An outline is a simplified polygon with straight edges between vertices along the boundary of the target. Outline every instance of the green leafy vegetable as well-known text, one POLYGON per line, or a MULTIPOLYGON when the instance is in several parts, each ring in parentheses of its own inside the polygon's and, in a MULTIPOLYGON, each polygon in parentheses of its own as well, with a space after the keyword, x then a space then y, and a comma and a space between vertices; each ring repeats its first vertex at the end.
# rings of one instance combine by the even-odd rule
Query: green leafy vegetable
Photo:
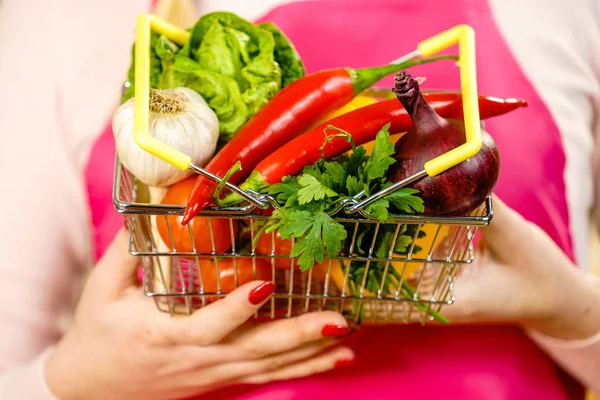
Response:
POLYGON ((187 77, 186 86, 198 92, 206 100, 208 104, 215 112, 219 121, 220 141, 227 141, 231 139, 242 125, 248 120, 250 113, 248 106, 243 100, 240 91, 239 86, 234 79, 211 71, 198 69, 191 72, 187 77))
MULTIPOLYGON (((282 238, 287 239, 294 235, 296 243, 292 251, 292 257, 298 257, 298 264, 301 270, 311 269, 315 262, 321 262, 325 256, 335 257, 350 244, 345 242, 350 236, 345 226, 331 218, 330 214, 339 208, 339 202, 364 192, 366 196, 392 184, 385 179, 386 171, 394 161, 392 156, 394 147, 390 140, 389 123, 378 132, 372 156, 368 156, 363 146, 355 147, 350 156, 327 161, 323 158, 313 165, 306 167, 300 175, 295 177, 284 177, 282 182, 268 187, 263 191, 274 197, 282 207, 274 212, 271 218, 273 225, 264 232, 271 232, 277 228, 282 238)), ((423 209, 422 201, 413 189, 400 189, 369 205, 364 211, 382 222, 391 222, 393 213, 411 214, 423 209)), ((363 255, 366 251, 362 246, 363 242, 370 246, 374 233, 363 229, 357 239, 357 251, 363 255)), ((348 133, 329 126, 326 131, 330 129, 337 130, 336 137, 351 137, 348 133)), ((326 135, 325 143, 332 139, 326 135)))
MULTIPOLYGON (((162 72, 161 61, 156 52, 156 48, 160 35, 153 32, 151 34, 150 50, 149 83, 152 88, 159 88, 160 76, 162 72)), ((135 88, 135 45, 133 45, 131 51, 131 57, 132 61, 128 73, 128 85, 122 97, 122 103, 134 96, 135 88)))
POLYGON ((390 222, 390 217, 388 209, 389 207, 389 202, 383 198, 372 203, 365 208, 365 212, 371 216, 378 219, 381 222, 390 222))
POLYGON ((298 178, 294 177, 287 176, 282 178, 282 183, 275 184, 268 187, 267 192, 270 195, 275 196, 276 201, 280 204, 285 204, 286 208, 289 202, 289 207, 292 207, 293 202, 297 199, 299 191, 301 187, 298 182, 298 178))
MULTIPOLYGON (((300 175, 283 177, 282 182, 267 187, 262 191, 274 197, 281 207, 273 212, 268 228, 260 230, 255 237, 255 243, 262 233, 268 233, 278 230, 282 239, 295 238, 295 244, 290 254, 291 258, 297 258, 300 269, 306 271, 327 258, 334 258, 342 254, 371 255, 378 259, 389 259, 394 253, 407 254, 410 249, 413 255, 422 249, 412 244, 414 237, 424 237, 424 232, 418 230, 419 224, 397 225, 392 218, 396 214, 412 214, 423 211, 423 202, 415 189, 401 188, 368 205, 364 211, 372 217, 378 219, 382 224, 360 224, 355 235, 353 222, 342 223, 333 219, 330 214, 339 208, 339 202, 363 193, 363 196, 377 192, 393 184, 385 180, 387 170, 393 163, 394 146, 390 141, 389 124, 378 132, 372 154, 368 156, 364 147, 354 147, 349 157, 343 156, 326 162, 323 156, 317 163, 305 168, 300 175), (354 236, 356 242, 350 251, 350 246, 354 236)), ((389 262, 354 260, 349 265, 349 292, 356 296, 358 288, 362 287, 371 292, 386 295, 398 291, 406 299, 415 299, 415 291, 389 262)), ((345 132, 333 127, 327 127, 324 143, 330 141, 332 136, 349 137, 345 132), (335 135, 327 136, 328 129, 338 130, 335 135)), ((418 309, 428 313, 441 322, 448 322, 443 316, 422 304, 414 304, 418 309)), ((346 269, 339 259, 341 269, 346 269)))
POLYGON ((241 43, 245 43, 244 50, 250 38, 244 33, 236 31, 232 29, 223 27, 216 18, 214 19, 204 37, 196 54, 196 59, 200 68, 232 78, 239 84, 242 91, 247 84, 242 78, 241 73, 242 65, 241 43), (235 36, 235 31, 239 35, 235 36))
MULTIPOLYGON (((220 136, 220 145, 230 140, 244 124, 273 98, 282 87, 303 76, 305 71, 299 55, 284 34, 271 23, 256 25, 234 14, 226 12, 214 12, 201 17, 190 31, 190 40, 181 48, 164 36, 152 33, 150 47, 150 84, 151 88, 189 87, 198 92, 215 112, 219 120, 220 136)), ((129 86, 124 93, 123 102, 134 95, 135 67, 134 46, 132 50, 132 61, 128 75, 129 86)))
POLYGON ((394 251, 398 253, 403 253, 407 251, 408 249, 408 245, 409 247, 412 242, 412 236, 406 235, 400 235, 397 239, 395 246, 394 251))
POLYGON ((346 231, 343 226, 332 219, 328 214, 323 211, 307 211, 296 210, 287 212, 278 215, 281 221, 264 231, 268 233, 278 229, 282 239, 289 239, 293 234, 297 239, 296 243, 289 255, 294 258, 298 257, 298 264, 302 270, 308 270, 315 262, 322 262, 325 256, 334 257, 339 253, 346 238, 346 231))
POLYGON ((177 72, 172 68, 177 54, 180 49, 179 46, 164 36, 160 36, 158 39, 154 49, 157 56, 161 62, 161 73, 159 77, 158 88, 160 89, 178 87, 184 86, 186 80, 186 76, 177 72))
POLYGON ((346 189, 350 197, 351 196, 352 197, 360 193, 363 189, 363 188, 360 184, 359 186, 359 181, 357 177, 355 176, 348 176, 346 182, 346 189))
POLYGON ((424 212, 424 206, 423 202, 421 198, 414 196, 420 191, 410 188, 401 188, 383 197, 385 200, 391 203, 399 210, 403 212, 410 213, 414 211, 420 213, 424 212))
POLYGON ((286 86, 305 75, 305 69, 302 61, 293 45, 285 35, 271 22, 265 22, 258 25, 259 27, 272 33, 275 40, 275 59, 278 62, 282 69, 282 86, 286 86))
POLYGON ((396 161, 391 157, 394 153, 394 144, 389 141, 389 128, 390 124, 386 124, 377 135, 374 149, 365 166, 364 170, 369 180, 377 179, 383 177, 388 169, 396 161))
POLYGON ((300 204, 305 204, 315 200, 320 200, 327 196, 328 197, 332 197, 337 196, 337 193, 328 187, 323 182, 318 180, 315 176, 311 175, 302 175, 298 180, 299 185, 300 183, 301 188, 298 192, 298 200, 300 204))

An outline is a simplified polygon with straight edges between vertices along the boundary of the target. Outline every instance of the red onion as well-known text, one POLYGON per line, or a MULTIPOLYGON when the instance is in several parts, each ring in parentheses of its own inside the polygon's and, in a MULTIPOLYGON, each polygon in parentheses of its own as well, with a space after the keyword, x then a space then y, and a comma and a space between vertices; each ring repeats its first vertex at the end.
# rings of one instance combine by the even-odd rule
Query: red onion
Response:
MULTIPOLYGON (((442 118, 426 103, 421 94, 418 81, 405 71, 399 71, 395 78, 394 92, 413 120, 414 127, 399 139, 395 145, 395 158, 397 162, 392 165, 388 174, 388 180, 399 181, 422 170, 426 162, 465 143, 466 139, 463 121, 442 118)), ((434 177, 427 176, 412 184, 411 187, 420 191, 419 196, 423 199, 425 208, 424 214, 442 216, 462 216, 467 215, 479 206, 493 190, 498 178, 500 163, 499 153, 494 140, 487 132, 482 131, 482 148, 476 155, 434 177)))

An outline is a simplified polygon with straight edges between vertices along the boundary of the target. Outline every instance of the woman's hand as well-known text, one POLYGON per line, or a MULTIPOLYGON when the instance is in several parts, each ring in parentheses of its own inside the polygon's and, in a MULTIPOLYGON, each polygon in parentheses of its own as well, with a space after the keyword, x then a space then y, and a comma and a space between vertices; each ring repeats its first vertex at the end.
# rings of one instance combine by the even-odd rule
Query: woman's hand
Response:
POLYGON ((456 303, 444 309, 444 313, 453 322, 467 322, 518 323, 527 329, 536 330, 546 335, 561 339, 584 339, 600 332, 600 283, 596 278, 577 268, 539 227, 527 221, 497 198, 494 198, 494 218, 489 226, 481 230, 483 235, 478 247, 477 262, 473 265, 464 266, 455 284, 456 303))
POLYGON ((346 364, 355 357, 350 349, 343 347, 333 347, 336 343, 334 336, 341 336, 350 332, 345 319, 335 312, 321 312, 260 324, 245 323, 272 294, 275 285, 268 282, 251 282, 239 288, 224 298, 182 318, 174 318, 157 310, 152 300, 146 297, 136 285, 136 273, 137 259, 127 254, 127 234, 121 231, 90 277, 76 312, 73 326, 58 345, 46 366, 46 375, 49 387, 61 400, 76 399, 159 399, 181 398, 237 383, 261 383, 273 380, 294 378, 329 370, 337 364, 346 364))

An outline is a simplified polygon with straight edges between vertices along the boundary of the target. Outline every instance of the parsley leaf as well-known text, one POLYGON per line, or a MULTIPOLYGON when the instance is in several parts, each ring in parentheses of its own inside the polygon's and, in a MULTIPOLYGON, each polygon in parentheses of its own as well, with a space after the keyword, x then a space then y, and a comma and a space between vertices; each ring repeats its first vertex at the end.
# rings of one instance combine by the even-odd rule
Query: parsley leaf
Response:
POLYGON ((366 149, 362 146, 358 146, 353 152, 350 156, 348 162, 344 166, 347 176, 354 176, 361 181, 365 180, 364 179, 364 173, 363 164, 368 161, 369 157, 366 154, 366 149))
POLYGON ((291 252, 290 256, 294 258, 298 257, 298 264, 301 270, 305 271, 313 267, 315 261, 322 262, 326 253, 329 257, 334 257, 340 252, 347 235, 345 228, 324 212, 311 213, 306 211, 294 211, 283 217, 279 231, 282 238, 289 238, 293 233, 298 239, 291 252))
POLYGON ((293 235, 297 237, 303 236, 305 232, 309 230, 313 222, 312 220, 313 216, 312 212, 306 211, 292 211, 292 212, 284 214, 281 220, 279 229, 280 235, 282 239, 289 239, 293 235))
POLYGON ((298 200, 301 205, 311 202, 314 200, 320 200, 326 197, 332 197, 337 196, 337 193, 325 185, 314 176, 312 175, 304 175, 298 178, 298 182, 302 188, 298 192, 298 200))
POLYGON ((327 180, 331 183, 328 186, 339 190, 342 189, 346 182, 346 174, 344 169, 344 165, 338 162, 325 162, 324 167, 325 173, 322 175, 327 175, 327 180))
POLYGON ((324 258, 324 252, 325 250, 320 239, 319 232, 320 227, 314 226, 306 236, 299 240, 293 248, 290 254, 291 257, 297 257, 299 266, 302 271, 306 271, 313 267, 315 261, 318 263, 322 262, 324 258))
POLYGON ((347 235, 345 228, 339 223, 334 220, 327 214, 323 213, 320 217, 322 221, 322 239, 328 256, 333 257, 337 256, 342 248, 347 235))
POLYGON ((378 219, 381 222, 390 222, 390 216, 388 210, 389 206, 389 202, 384 199, 380 199, 365 207, 365 212, 371 216, 378 219))
MULTIPOLYGON (((363 192, 366 197, 394 183, 386 181, 386 172, 394 162, 394 145, 390 140, 389 123, 377 133, 373 153, 369 156, 363 146, 353 147, 349 156, 341 156, 327 161, 324 157, 315 163, 304 168, 301 174, 295 177, 286 177, 279 183, 268 188, 267 193, 275 197, 278 203, 285 204, 271 215, 272 224, 265 232, 279 231, 283 240, 295 236, 295 244, 290 254, 291 258, 298 258, 298 264, 303 271, 311 268, 315 262, 321 262, 325 256, 337 257, 342 249, 349 250, 347 226, 335 220, 329 215, 334 209, 338 209, 339 200, 357 195, 363 192)), ((412 214, 416 211, 423 210, 423 203, 414 189, 401 189, 377 200, 366 207, 364 212, 383 223, 393 222, 393 212, 412 214)), ((362 224, 358 227, 355 251, 362 255, 377 242, 380 247, 382 238, 376 237, 371 224, 362 224)), ((383 278, 381 271, 369 272, 369 285, 375 287, 377 279, 383 278)), ((391 249, 391 234, 387 228, 383 228, 379 236, 385 232, 386 248, 391 249)), ((344 137, 350 137, 349 133, 339 130, 344 137)), ((333 137, 326 137, 327 144, 333 137)), ((408 239, 412 238, 409 233, 405 233, 408 239)), ((398 245, 399 250, 407 246, 398 245)), ((395 225, 390 225, 390 229, 394 229, 395 225)))
POLYGON ((296 177, 285 176, 287 177, 283 177, 282 182, 269 186, 267 192, 270 195, 275 196, 275 198, 279 204, 285 204, 291 196, 296 196, 301 187, 296 177))
POLYGON ((348 193, 348 195, 352 197, 356 195, 362 191, 362 186, 360 185, 356 176, 348 176, 346 182, 346 189, 348 193))
POLYGON ((422 199, 415 195, 420 192, 416 189, 408 188, 400 188, 391 193, 387 195, 383 198, 393 204, 397 208, 401 211, 411 214, 416 211, 417 212, 424 212, 424 204, 422 199))
POLYGON ((412 242, 412 236, 406 235, 402 235, 397 238, 394 248, 394 251, 398 253, 405 253, 408 249, 410 245, 412 242))
POLYGON ((388 169, 396 160, 391 156, 395 153, 394 144, 390 142, 389 128, 390 124, 388 122, 377 134, 373 151, 364 168, 366 174, 368 179, 372 180, 384 177, 388 169))

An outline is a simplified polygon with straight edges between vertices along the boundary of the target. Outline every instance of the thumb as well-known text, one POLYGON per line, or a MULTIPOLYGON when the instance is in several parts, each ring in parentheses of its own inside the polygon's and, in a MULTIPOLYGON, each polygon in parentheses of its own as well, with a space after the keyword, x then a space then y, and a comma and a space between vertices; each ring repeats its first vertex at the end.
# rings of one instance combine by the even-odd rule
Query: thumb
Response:
POLYGON ((98 291, 100 295, 113 299, 118 297, 122 294, 124 290, 134 285, 137 281, 137 276, 136 272, 139 262, 138 258, 129 254, 129 235, 125 229, 121 229, 115 236, 112 242, 105 253, 100 260, 95 268, 94 274, 95 286, 94 290, 98 291))
POLYGON ((500 261, 507 262, 509 257, 511 257, 518 253, 526 243, 530 235, 530 229, 529 222, 514 210, 505 204, 502 200, 495 196, 493 202, 493 217, 489 225, 481 230, 482 238, 486 248, 500 261))

